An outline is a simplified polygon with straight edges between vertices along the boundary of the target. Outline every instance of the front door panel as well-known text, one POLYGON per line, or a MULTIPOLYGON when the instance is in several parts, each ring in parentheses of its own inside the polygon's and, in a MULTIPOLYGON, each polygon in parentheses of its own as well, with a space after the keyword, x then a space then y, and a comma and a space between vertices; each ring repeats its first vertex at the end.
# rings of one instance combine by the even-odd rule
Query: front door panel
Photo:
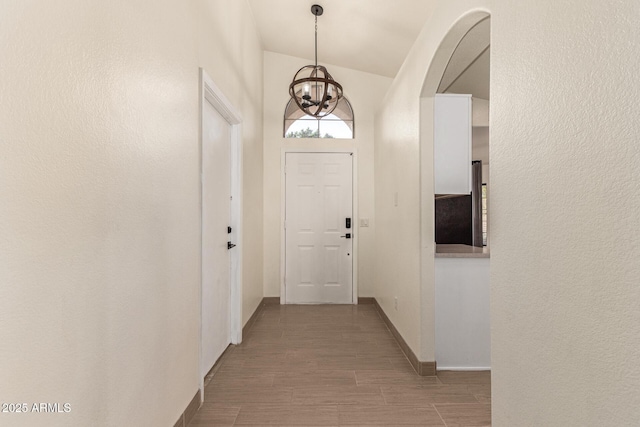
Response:
POLYGON ((352 217, 352 155, 348 153, 286 153, 285 246, 285 301, 290 304, 336 303, 349 304, 353 302, 352 288, 353 246, 353 229, 346 228, 352 217))

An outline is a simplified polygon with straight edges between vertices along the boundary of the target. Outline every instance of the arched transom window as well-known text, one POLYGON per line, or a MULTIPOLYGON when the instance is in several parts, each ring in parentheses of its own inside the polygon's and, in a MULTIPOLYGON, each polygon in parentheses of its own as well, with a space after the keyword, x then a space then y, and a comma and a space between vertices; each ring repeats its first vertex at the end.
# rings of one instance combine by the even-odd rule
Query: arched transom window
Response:
POLYGON ((295 102, 290 99, 286 107, 284 117, 284 125, 283 136, 286 138, 334 138, 353 139, 355 134, 354 119, 354 114, 350 103, 346 97, 342 97, 332 114, 326 116, 320 119, 307 115, 299 109, 295 102))

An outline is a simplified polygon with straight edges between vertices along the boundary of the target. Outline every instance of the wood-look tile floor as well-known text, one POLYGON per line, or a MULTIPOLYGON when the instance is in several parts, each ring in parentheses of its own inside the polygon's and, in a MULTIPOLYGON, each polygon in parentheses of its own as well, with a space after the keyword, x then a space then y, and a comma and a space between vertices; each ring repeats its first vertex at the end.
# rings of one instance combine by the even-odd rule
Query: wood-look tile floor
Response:
POLYGON ((312 306, 290 305, 265 305, 241 345, 229 348, 216 372, 205 387, 205 401, 189 426, 332 426, 489 426, 491 422, 490 372, 439 372, 437 377, 421 377, 416 374, 373 305, 322 305, 312 306))

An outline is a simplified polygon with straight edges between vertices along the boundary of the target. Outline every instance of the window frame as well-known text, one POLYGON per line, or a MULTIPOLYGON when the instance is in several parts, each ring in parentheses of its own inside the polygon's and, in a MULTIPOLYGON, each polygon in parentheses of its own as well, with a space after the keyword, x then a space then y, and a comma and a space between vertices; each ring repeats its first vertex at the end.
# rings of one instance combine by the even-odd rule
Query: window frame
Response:
POLYGON ((356 132, 355 125, 355 114, 351 103, 347 97, 343 96, 335 110, 329 115, 321 118, 317 118, 303 114, 292 99, 289 99, 283 115, 283 138, 290 139, 298 139, 291 137, 287 137, 288 131, 293 125, 299 121, 309 122, 311 124, 314 119, 317 123, 317 129, 313 129, 314 125, 308 127, 318 133, 318 136, 312 136, 307 138, 316 139, 355 139, 356 132), (351 137, 346 138, 338 137, 325 138, 321 133, 321 120, 327 122, 332 121, 344 123, 351 131, 351 137), (346 111, 343 118, 335 112, 346 111), (300 114, 297 118, 293 116, 300 114), (290 122, 288 126, 286 124, 290 122))

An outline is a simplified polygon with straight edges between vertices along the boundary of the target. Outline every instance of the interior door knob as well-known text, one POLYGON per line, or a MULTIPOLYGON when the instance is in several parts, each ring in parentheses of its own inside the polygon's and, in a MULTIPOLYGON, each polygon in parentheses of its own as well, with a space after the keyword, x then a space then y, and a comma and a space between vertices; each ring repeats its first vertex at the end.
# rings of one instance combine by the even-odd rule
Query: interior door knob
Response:
POLYGON ((351 233, 347 233, 347 234, 340 236, 342 238, 351 239, 351 233))

